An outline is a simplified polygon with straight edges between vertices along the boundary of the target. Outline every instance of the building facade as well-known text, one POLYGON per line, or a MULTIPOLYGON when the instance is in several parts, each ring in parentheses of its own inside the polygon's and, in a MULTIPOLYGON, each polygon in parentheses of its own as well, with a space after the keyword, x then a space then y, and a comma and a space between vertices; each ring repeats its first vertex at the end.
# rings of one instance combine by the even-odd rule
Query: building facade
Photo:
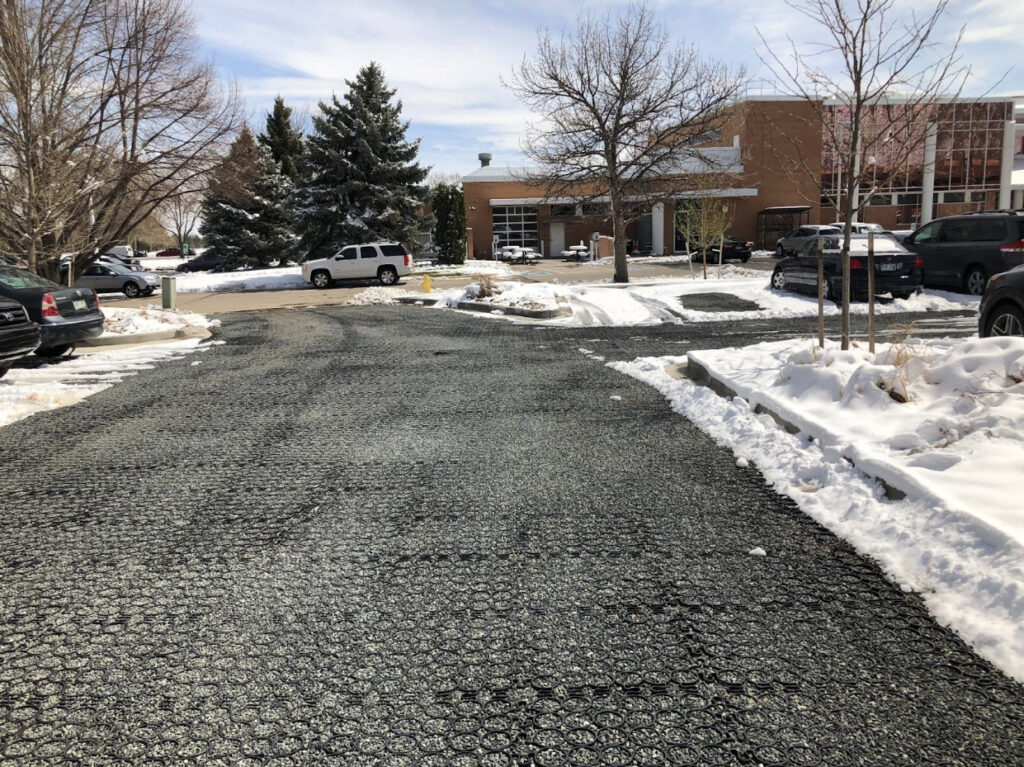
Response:
MULTIPOLYGON (((732 220, 730 236, 772 249, 777 239, 802 223, 828 223, 839 219, 837 200, 843 205, 843 169, 829 139, 841 131, 845 117, 840 103, 812 103, 785 97, 762 97, 741 102, 716 138, 702 145, 699 151, 713 158, 717 175, 725 168, 726 182, 700 195, 720 197, 732 220)), ((1024 98, 959 99, 938 106, 930 120, 927 140, 912 152, 886 151, 899 137, 883 136, 875 145, 861 178, 883 170, 895 179, 871 194, 861 219, 892 229, 911 229, 933 218, 981 209, 1024 208, 1024 98), (898 172, 889 174, 888 161, 899 162, 898 172)), ((481 155, 481 167, 463 178, 467 219, 469 252, 476 258, 488 258, 505 245, 529 246, 546 255, 557 255, 571 245, 589 241, 594 233, 612 234, 606 199, 581 189, 577 198, 545 199, 541 188, 529 181, 529 169, 490 166, 490 155, 481 155)), ((678 233, 677 216, 684 215, 684 201, 680 198, 652 206, 628 225, 629 250, 659 254, 683 251, 685 246, 678 233)), ((687 172, 700 175, 696 166, 687 172)))

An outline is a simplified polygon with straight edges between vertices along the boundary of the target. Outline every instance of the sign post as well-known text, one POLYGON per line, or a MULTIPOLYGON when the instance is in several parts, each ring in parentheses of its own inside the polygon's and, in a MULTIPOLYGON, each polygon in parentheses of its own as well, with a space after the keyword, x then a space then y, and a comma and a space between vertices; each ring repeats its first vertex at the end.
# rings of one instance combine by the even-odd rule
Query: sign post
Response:
POLYGON ((875 259, 874 232, 868 231, 868 314, 869 352, 875 354, 875 259))
POLYGON ((824 349, 825 343, 824 310, 824 298, 825 294, 824 283, 824 238, 819 236, 817 239, 818 261, 818 325, 819 347, 824 349))

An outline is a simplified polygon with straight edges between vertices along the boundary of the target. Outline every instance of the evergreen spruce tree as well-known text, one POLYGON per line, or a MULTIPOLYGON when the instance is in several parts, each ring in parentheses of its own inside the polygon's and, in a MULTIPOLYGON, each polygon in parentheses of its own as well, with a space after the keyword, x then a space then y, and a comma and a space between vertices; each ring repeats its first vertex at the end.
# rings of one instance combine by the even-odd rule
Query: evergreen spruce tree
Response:
POLYGON ((301 134, 292 127, 291 120, 292 109, 285 106, 283 97, 279 96, 275 98, 273 110, 267 115, 264 133, 259 136, 259 143, 270 150, 271 155, 278 164, 281 172, 293 182, 299 181, 302 175, 304 165, 305 143, 301 134))
POLYGON ((439 248, 439 262, 446 264, 464 264, 466 257, 466 220, 463 190, 459 186, 442 182, 436 185, 432 191, 431 199, 435 221, 433 232, 433 244, 439 248))
POLYGON ((269 150, 258 146, 248 128, 244 128, 224 162, 214 173, 208 192, 202 203, 203 223, 200 230, 211 252, 224 258, 226 268, 266 266, 289 257, 297 240, 293 228, 294 214, 291 201, 293 186, 289 178, 281 173, 269 150))
POLYGON ((313 257, 334 253, 346 244, 373 241, 395 241, 409 243, 416 228, 417 215, 426 197, 426 189, 421 185, 430 170, 417 165, 419 140, 407 141, 406 134, 409 124, 400 119, 402 104, 393 100, 396 91, 387 87, 383 72, 378 64, 372 63, 359 72, 354 82, 346 81, 349 88, 342 103, 335 95, 330 104, 320 103, 320 115, 313 118, 314 130, 308 141, 308 165, 311 179, 302 188, 300 218, 304 247, 313 257))

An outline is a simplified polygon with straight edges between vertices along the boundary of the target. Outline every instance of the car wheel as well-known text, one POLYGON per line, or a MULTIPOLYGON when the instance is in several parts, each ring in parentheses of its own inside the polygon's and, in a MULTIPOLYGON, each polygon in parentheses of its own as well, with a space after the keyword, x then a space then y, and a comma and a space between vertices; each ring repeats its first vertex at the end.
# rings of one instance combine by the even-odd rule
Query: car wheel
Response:
POLYGON ((122 291, 127 298, 134 298, 139 296, 141 292, 140 286, 134 282, 127 282, 122 286, 122 291))
POLYGON ((38 348, 35 352, 36 355, 43 358, 54 358, 62 355, 72 349, 72 345, 68 344, 64 344, 47 347, 38 348))
POLYGON ((330 287, 332 280, 329 272, 322 270, 318 270, 312 274, 311 280, 315 288, 324 289, 330 287))
POLYGON ((741 263, 746 263, 749 261, 750 257, 751 256, 748 256, 740 258, 741 263))
POLYGON ((894 300, 895 299, 905 300, 910 298, 913 292, 907 291, 893 291, 891 294, 894 300))
POLYGON ((775 254, 777 258, 781 258, 785 256, 785 251, 782 245, 778 244, 775 254))
POLYGON ((381 285, 386 286, 394 285, 398 279, 397 271, 391 267, 383 267, 379 270, 378 277, 381 285))
POLYGON ((776 267, 773 272, 771 280, 772 287, 777 290, 786 290, 786 280, 784 272, 780 267, 776 267))
POLYGON ((964 286, 968 294, 978 296, 982 295, 985 289, 987 280, 985 271, 980 267, 975 266, 969 268, 964 279, 964 286))
POLYGON ((991 313, 986 326, 986 337, 993 336, 1024 336, 1024 313, 1012 306, 1007 305, 999 307, 991 313))

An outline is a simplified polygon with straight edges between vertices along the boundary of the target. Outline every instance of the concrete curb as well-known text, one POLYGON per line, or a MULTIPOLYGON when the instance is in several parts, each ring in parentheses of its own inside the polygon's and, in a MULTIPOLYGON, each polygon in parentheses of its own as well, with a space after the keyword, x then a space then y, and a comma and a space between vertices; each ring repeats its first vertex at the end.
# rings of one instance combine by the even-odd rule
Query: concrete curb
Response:
MULTIPOLYGON (((666 366, 666 371, 671 375, 678 377, 682 374, 689 378, 695 383, 709 388, 720 396, 727 398, 739 397, 745 399, 739 395, 721 379, 717 378, 702 364, 689 358, 685 366, 677 365, 666 366)), ((902 500, 907 497, 906 492, 865 470, 845 455, 844 459, 868 477, 879 483, 888 499, 896 501, 902 500)), ((802 430, 779 414, 758 403, 754 408, 753 412, 770 416, 774 421, 791 434, 800 434, 802 430)))
MULTIPOLYGON (((571 312, 567 306, 560 306, 554 309, 536 310, 517 307, 504 307, 487 303, 466 301, 458 303, 455 308, 460 310, 480 312, 490 314, 497 312, 504 315, 511 315, 534 319, 550 319, 558 317, 568 316, 571 312)), ((435 298, 424 298, 405 296, 397 299, 398 303, 414 305, 421 304, 425 306, 434 306, 439 300, 435 298)))
POLYGON ((188 327, 183 329, 152 332, 120 336, 116 335, 104 336, 88 339, 80 343, 78 347, 94 347, 127 346, 190 338, 206 339, 211 337, 212 333, 207 328, 188 327))

